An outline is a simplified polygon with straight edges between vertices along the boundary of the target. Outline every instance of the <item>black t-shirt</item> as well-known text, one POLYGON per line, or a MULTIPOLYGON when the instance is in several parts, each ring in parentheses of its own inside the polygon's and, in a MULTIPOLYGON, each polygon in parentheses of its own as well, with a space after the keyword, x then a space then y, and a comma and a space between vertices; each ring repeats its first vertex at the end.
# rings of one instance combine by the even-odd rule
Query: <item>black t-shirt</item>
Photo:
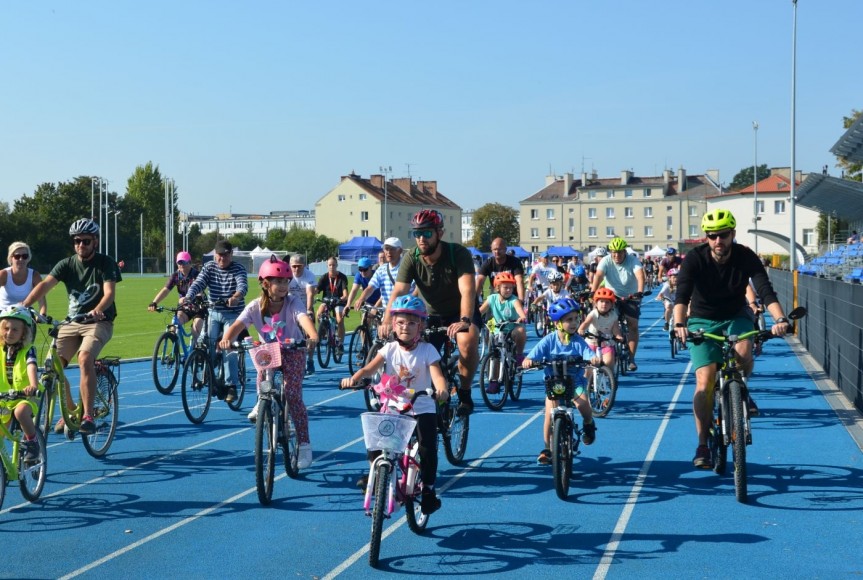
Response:
POLYGON ((524 270, 521 261, 516 257, 507 255, 504 264, 498 264, 494 257, 490 257, 484 261, 480 268, 479 273, 489 278, 491 286, 493 287, 494 276, 499 273, 506 272, 511 273, 514 277, 519 275, 524 276, 524 270))
POLYGON ((318 281, 317 288, 317 293, 323 292, 323 298, 329 298, 333 297, 342 299, 348 287, 348 280, 344 273, 338 272, 334 280, 329 277, 329 274, 322 275, 318 281))
MULTIPOLYGON (((82 261, 76 254, 57 263, 49 274, 59 281, 64 283, 69 297, 68 316, 72 317, 81 314, 86 314, 93 310, 104 297, 104 283, 109 281, 116 283, 122 280, 119 268, 114 260, 107 255, 95 253, 91 259, 82 261)), ((115 300, 104 312, 106 320, 113 321, 117 314, 115 300)))

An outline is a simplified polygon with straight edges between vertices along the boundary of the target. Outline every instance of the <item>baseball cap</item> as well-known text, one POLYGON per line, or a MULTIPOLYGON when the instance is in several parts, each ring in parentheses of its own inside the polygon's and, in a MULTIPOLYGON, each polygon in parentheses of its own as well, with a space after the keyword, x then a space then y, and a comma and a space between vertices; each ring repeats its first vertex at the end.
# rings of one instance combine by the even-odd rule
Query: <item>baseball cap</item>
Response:
POLYGON ((395 237, 390 237, 385 240, 383 245, 391 247, 400 249, 403 247, 401 242, 399 238, 395 237))
POLYGON ((548 252, 543 252, 539 254, 539 257, 546 258, 550 257, 548 252))
POLYGON ((219 254, 230 253, 233 249, 233 245, 227 240, 222 239, 217 241, 214 249, 215 253, 219 254))

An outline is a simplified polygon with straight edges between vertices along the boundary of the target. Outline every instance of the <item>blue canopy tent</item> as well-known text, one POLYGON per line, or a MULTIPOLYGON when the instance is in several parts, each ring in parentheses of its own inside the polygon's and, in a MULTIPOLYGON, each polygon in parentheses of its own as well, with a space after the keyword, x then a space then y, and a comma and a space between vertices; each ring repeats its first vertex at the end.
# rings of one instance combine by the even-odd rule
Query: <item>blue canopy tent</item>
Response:
POLYGON ((375 237, 360 237, 358 236, 339 246, 339 258, 343 260, 356 261, 363 257, 367 257, 371 259, 376 263, 378 254, 382 249, 382 242, 375 237))
POLYGON ((529 258, 531 257, 531 254, 519 246, 510 246, 506 248, 508 253, 512 252, 514 256, 520 259, 529 258))
POLYGON ((569 246, 552 246, 546 250, 549 256, 566 257, 566 258, 573 257, 578 257, 580 260, 583 256, 582 252, 575 250, 569 246))
POLYGON ((470 246, 466 248, 471 252, 471 253, 474 258, 478 257, 481 259, 485 259, 486 255, 475 247, 470 246))

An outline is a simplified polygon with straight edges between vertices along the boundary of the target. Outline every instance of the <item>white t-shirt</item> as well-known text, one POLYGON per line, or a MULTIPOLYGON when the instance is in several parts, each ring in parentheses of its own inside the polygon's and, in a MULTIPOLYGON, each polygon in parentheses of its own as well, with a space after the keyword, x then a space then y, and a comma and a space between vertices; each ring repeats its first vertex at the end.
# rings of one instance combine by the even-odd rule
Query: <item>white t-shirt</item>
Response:
MULTIPOLYGON (((396 341, 385 343, 379 352, 385 360, 385 374, 398 376, 400 384, 410 389, 423 390, 433 386, 429 370, 430 365, 440 360, 439 352, 430 344, 425 342, 420 342, 411 350, 404 350, 396 341)), ((413 415, 429 413, 436 413, 435 401, 430 397, 421 394, 415 401, 412 412, 407 413, 413 415)))
POLYGON ((618 297, 622 298, 626 298, 638 291, 638 282, 635 276, 635 271, 642 269, 641 261, 633 254, 628 254, 625 260, 619 265, 614 262, 612 255, 609 254, 599 262, 597 270, 604 274, 605 285, 613 290, 618 297))
POLYGON ((317 279, 307 267, 305 267, 301 276, 294 276, 289 283, 289 293, 294 296, 298 297, 305 302, 306 298, 306 291, 308 286, 316 287, 317 283, 317 279))

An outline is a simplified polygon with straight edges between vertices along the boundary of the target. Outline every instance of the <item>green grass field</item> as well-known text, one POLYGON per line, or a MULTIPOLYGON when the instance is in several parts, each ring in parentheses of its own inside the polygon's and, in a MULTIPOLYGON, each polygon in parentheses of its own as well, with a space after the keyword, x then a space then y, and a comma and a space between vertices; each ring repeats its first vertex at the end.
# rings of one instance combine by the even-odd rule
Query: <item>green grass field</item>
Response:
MULTIPOLYGON (((151 313, 146 309, 152 299, 165 284, 166 277, 144 276, 124 274, 122 282, 117 285, 117 304, 118 314, 115 325, 113 338, 104 349, 100 356, 118 356, 123 359, 151 357, 156 340, 170 320, 170 313, 151 313)), ((56 318, 64 318, 67 313, 68 300, 64 284, 59 284, 48 295, 49 314, 56 318)), ((256 278, 250 278, 247 302, 260 296, 260 286, 256 278)), ((359 323, 360 317, 353 313, 346 321, 346 329, 351 332, 359 323)), ((40 364, 42 359, 42 349, 46 336, 44 328, 40 328, 36 342, 40 352, 40 364)), ((174 291, 162 302, 162 306, 175 306, 177 301, 177 293, 174 291)))

